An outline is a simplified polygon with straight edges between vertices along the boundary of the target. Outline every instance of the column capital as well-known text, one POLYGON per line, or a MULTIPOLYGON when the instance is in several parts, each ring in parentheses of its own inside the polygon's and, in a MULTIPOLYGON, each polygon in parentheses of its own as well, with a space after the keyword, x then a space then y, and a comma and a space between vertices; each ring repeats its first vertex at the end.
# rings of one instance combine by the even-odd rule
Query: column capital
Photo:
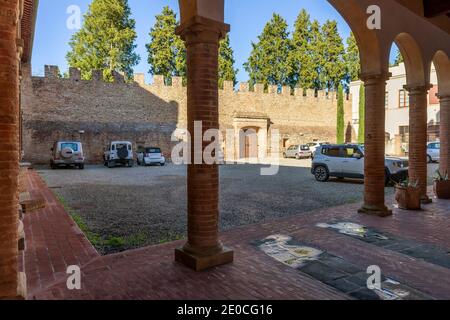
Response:
POLYGON ((446 94, 442 93, 441 95, 441 93, 437 93, 436 96, 440 99, 441 103, 443 101, 450 101, 450 93, 446 94))
POLYGON ((230 25, 214 20, 203 17, 198 15, 193 17, 189 20, 177 27, 176 34, 180 36, 188 45, 194 43, 217 43, 219 40, 224 38, 226 34, 230 31, 230 25))
POLYGON ((404 89, 409 92, 409 95, 414 95, 427 94, 429 90, 434 86, 430 84, 425 84, 427 85, 407 85, 403 86, 404 89))
POLYGON ((388 72, 389 73, 361 73, 359 77, 363 81, 365 86, 377 84, 381 82, 385 82, 390 78, 392 74, 388 72))

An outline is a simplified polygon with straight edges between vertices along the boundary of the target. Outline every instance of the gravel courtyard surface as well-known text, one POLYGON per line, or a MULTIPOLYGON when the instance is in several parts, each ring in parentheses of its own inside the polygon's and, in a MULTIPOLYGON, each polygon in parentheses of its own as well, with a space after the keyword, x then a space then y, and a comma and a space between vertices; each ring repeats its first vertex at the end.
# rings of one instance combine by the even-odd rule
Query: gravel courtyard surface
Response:
MULTIPOLYGON (((164 167, 142 167, 109 169, 101 166, 87 166, 86 170, 35 168, 70 211, 74 218, 78 222, 100 253, 105 254, 184 238, 186 233, 186 166, 168 165, 164 167)), ((283 160, 278 175, 272 176, 260 176, 260 165, 239 165, 221 166, 221 229, 224 230, 243 225, 265 222, 278 218, 311 211, 315 209, 362 201, 363 184, 359 181, 343 181, 333 180, 327 183, 316 182, 310 171, 311 162, 307 160, 283 160)), ((437 165, 430 165, 430 175, 436 170, 437 165)), ((387 187, 386 194, 392 194, 395 189, 387 187)))

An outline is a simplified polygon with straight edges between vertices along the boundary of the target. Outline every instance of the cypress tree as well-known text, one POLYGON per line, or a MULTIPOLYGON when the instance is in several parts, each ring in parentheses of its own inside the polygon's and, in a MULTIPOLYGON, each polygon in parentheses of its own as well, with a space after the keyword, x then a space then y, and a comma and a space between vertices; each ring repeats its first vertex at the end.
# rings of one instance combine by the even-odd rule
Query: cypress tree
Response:
POLYGON ((338 92, 337 117, 337 143, 342 145, 345 141, 345 131, 344 104, 344 100, 343 87, 341 83, 338 88, 338 92))
POLYGON ((232 81, 234 86, 237 84, 237 76, 238 70, 234 68, 235 61, 234 58, 234 53, 231 47, 229 34, 220 42, 219 55, 219 87, 223 89, 223 81, 232 81))
POLYGON ((274 13, 272 19, 267 23, 258 39, 258 43, 252 43, 253 49, 247 63, 244 64, 245 69, 249 74, 251 86, 257 83, 263 83, 266 87, 269 85, 276 85, 280 86, 289 84, 288 64, 287 60, 291 47, 291 42, 289 38, 288 25, 286 20, 274 13))
POLYGON ((133 74, 133 67, 138 64, 140 58, 134 51, 136 47, 135 40, 137 36, 135 29, 135 20, 131 18, 131 11, 127 0, 93 0, 89 7, 88 11, 84 17, 84 22, 82 27, 78 32, 73 35, 69 44, 71 48, 66 57, 70 67, 80 68, 83 79, 91 79, 92 75, 91 71, 95 69, 102 70, 105 80, 112 81, 112 71, 123 72, 128 78, 132 78, 133 74))
POLYGON ((362 83, 360 87, 359 100, 359 122, 358 139, 358 143, 363 144, 365 140, 365 89, 363 84, 362 83))
POLYGON ((175 34, 175 30, 178 25, 177 17, 174 11, 167 6, 166 6, 160 14, 156 16, 156 21, 150 32, 150 42, 146 45, 148 53, 148 62, 150 65, 150 74, 155 75, 160 75, 164 76, 166 84, 171 84, 171 80, 173 76, 186 76, 186 53, 184 44, 180 37, 175 34))

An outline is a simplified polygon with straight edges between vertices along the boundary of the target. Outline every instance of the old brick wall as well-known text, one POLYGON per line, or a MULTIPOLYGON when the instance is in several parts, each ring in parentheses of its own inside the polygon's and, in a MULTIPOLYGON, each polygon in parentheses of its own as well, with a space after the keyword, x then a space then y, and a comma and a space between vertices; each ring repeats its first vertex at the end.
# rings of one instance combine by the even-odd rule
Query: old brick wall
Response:
MULTIPOLYGON (((137 74, 132 84, 125 83, 118 74, 114 83, 107 83, 99 79, 88 81, 80 80, 79 71, 72 69, 69 78, 60 78, 57 67, 46 66, 45 77, 33 77, 27 72, 22 80, 23 137, 24 159, 33 163, 48 163, 51 155, 50 148, 56 140, 82 140, 88 162, 100 162, 104 147, 110 140, 128 140, 138 145, 160 146, 166 155, 170 156, 172 146, 171 135, 176 128, 186 128, 186 90, 180 78, 174 78, 172 86, 165 86, 161 77, 155 77, 152 85, 144 83, 144 74, 137 74)), ((267 94, 258 86, 250 93, 247 84, 241 84, 241 91, 234 91, 231 83, 225 83, 224 89, 219 91, 220 119, 221 129, 232 129, 234 116, 238 113, 264 114, 271 120, 269 129, 278 129, 284 139, 289 139, 289 143, 305 143, 314 139, 325 140, 332 142, 336 141, 336 117, 337 101, 334 95, 327 96, 321 91, 316 98, 313 91, 308 91, 305 97, 299 89, 292 94, 289 89, 279 93, 272 87, 267 94)), ((346 122, 351 121, 351 102, 345 100, 346 122)))

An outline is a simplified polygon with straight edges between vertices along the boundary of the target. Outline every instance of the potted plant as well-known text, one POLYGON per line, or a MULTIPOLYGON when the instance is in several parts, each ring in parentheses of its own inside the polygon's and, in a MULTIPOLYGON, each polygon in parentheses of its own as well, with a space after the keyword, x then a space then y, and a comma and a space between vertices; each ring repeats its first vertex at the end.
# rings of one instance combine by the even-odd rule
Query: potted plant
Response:
POLYGON ((411 181, 407 179, 398 183, 395 185, 396 191, 395 198, 398 204, 400 209, 409 210, 421 210, 421 204, 420 197, 421 199, 420 189, 418 185, 418 181, 411 181))
POLYGON ((436 173, 434 180, 434 192, 437 198, 440 199, 450 199, 450 181, 447 172, 444 176, 438 169, 436 173))

